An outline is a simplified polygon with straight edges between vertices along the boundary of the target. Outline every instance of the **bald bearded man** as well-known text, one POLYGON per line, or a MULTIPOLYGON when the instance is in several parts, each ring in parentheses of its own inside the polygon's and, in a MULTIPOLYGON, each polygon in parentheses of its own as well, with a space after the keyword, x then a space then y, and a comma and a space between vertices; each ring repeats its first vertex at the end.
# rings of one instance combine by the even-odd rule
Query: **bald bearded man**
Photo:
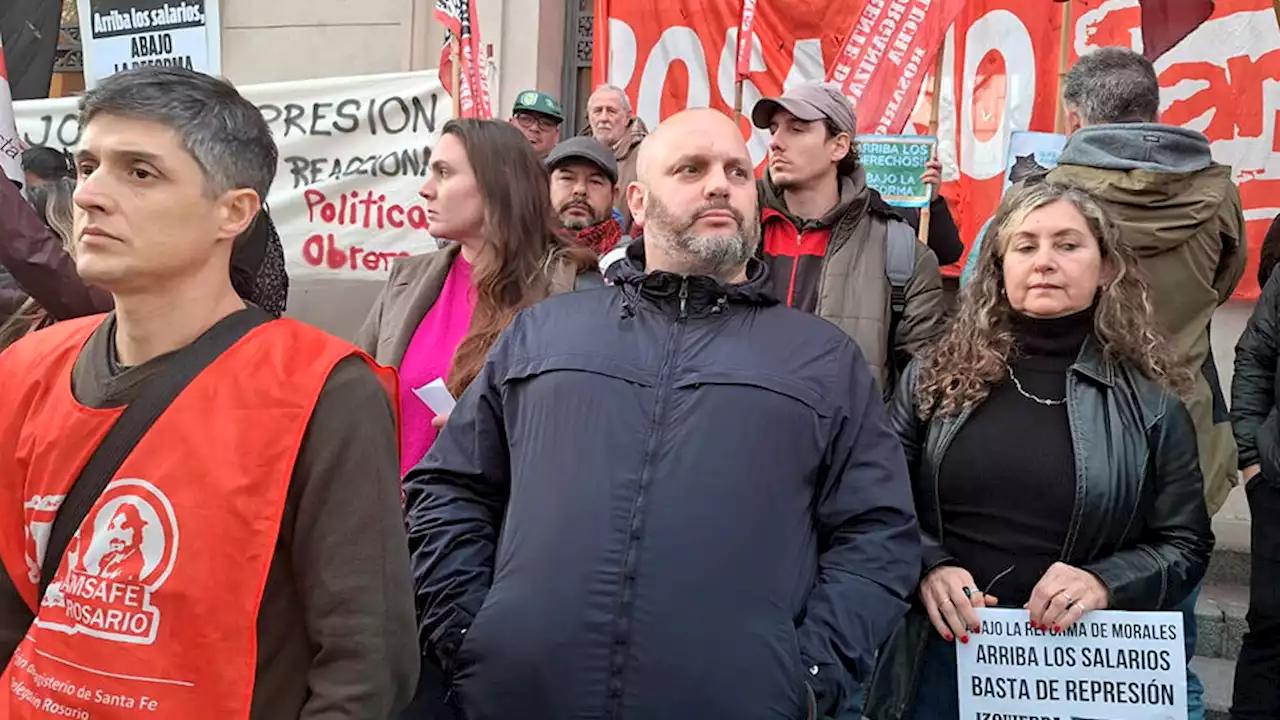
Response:
POLYGON ((827 321, 780 305, 766 292, 765 269, 753 256, 760 238, 752 163, 735 123, 708 109, 673 115, 645 140, 628 201, 645 228, 643 243, 632 243, 613 287, 553 297, 521 313, 497 341, 480 376, 461 398, 429 454, 406 478, 421 641, 449 679, 462 715, 469 720, 670 719, 801 720, 833 714, 871 670, 874 653, 901 617, 920 573, 920 548, 902 448, 887 426, 880 393, 854 342, 827 321))

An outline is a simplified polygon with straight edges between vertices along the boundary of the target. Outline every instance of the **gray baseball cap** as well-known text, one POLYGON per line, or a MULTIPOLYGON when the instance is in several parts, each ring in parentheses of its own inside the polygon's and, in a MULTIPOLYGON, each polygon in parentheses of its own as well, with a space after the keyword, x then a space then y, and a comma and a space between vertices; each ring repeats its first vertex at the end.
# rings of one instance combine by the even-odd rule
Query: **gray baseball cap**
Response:
POLYGON ((857 120, 850 101, 835 84, 816 82, 806 82, 793 87, 778 98, 767 98, 757 102, 751 114, 754 126, 767 130, 778 110, 785 110, 804 121, 830 120, 839 131, 857 135, 857 120))
POLYGON ((578 136, 561 142, 552 149, 544 161, 548 170, 553 170, 568 160, 584 160, 599 167, 614 185, 618 180, 618 168, 614 152, 595 138, 586 136, 578 136))

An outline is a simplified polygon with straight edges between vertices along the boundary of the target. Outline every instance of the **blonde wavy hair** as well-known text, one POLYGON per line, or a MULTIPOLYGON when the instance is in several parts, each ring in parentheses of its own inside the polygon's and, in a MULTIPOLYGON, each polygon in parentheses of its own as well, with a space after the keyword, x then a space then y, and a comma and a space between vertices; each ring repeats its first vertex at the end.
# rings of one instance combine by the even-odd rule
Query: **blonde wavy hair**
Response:
POLYGON ((1069 202, 1083 217, 1100 248, 1103 284, 1097 294, 1093 333, 1107 358, 1130 365, 1149 378, 1183 397, 1192 389, 1192 374, 1176 357, 1156 325, 1147 282, 1138 269, 1134 254, 1120 239, 1118 229, 1096 201, 1081 189, 1043 181, 1012 190, 1001 203, 980 247, 975 277, 962 288, 957 317, 939 343, 923 355, 914 397, 920 418, 953 417, 983 402, 993 386, 1007 378, 1007 363, 1019 353, 1009 320, 1015 311, 1005 294, 1003 258, 1013 236, 1032 212, 1058 202, 1069 202))
MULTIPOLYGON (((60 241, 62 247, 74 260, 76 248, 74 233, 73 206, 73 195, 76 187, 74 178, 57 178, 27 189, 31 204, 39 217, 60 241)), ((55 320, 34 299, 28 298, 0 327, 0 350, 6 348, 28 333, 50 325, 55 320)), ((0 181, 8 181, 1 176, 0 181)))

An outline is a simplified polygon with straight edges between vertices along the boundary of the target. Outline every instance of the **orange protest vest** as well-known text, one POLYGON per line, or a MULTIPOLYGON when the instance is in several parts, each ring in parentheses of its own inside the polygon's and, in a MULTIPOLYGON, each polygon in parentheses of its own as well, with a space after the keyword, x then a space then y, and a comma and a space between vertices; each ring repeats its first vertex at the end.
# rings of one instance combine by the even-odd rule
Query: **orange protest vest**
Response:
MULTIPOLYGON (((256 327, 199 375, 156 422, 120 468, 72 539, 32 626, 4 671, 0 718, 45 718, 235 720, 248 718, 256 674, 258 609, 277 541, 288 488, 302 439, 323 385, 337 362, 359 352, 347 343, 287 318, 256 327)), ((102 316, 64 322, 23 339, 0 358, 0 561, 29 607, 36 608, 41 563, 56 509, 121 410, 94 410, 78 404, 71 391, 72 368, 86 340, 103 320, 102 316)), ((386 385, 395 405, 395 375, 369 361, 386 385)))

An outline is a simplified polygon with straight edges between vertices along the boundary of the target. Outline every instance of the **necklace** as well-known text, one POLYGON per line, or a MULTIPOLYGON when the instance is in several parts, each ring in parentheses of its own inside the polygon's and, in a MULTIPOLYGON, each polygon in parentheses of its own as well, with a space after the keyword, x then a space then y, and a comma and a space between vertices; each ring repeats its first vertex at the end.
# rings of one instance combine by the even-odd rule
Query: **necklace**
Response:
POLYGON ((1067 398, 1051 400, 1042 398, 1028 392, 1024 389, 1014 373, 1012 367, 1006 362, 1006 368, 1010 378, 1018 392, 1026 398, 1044 406, 1059 406, 1066 403, 1067 398))

